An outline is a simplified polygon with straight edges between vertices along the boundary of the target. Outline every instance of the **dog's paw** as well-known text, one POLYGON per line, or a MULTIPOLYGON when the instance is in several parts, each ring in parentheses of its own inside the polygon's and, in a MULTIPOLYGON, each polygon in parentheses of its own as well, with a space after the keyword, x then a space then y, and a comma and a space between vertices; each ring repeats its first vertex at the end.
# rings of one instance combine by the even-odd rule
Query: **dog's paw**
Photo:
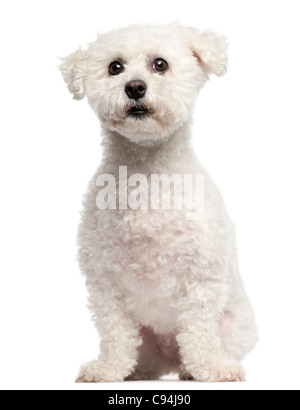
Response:
POLYGON ((213 375, 211 382, 220 382, 224 383, 229 382, 243 382, 246 380, 245 377, 245 373, 243 369, 240 365, 234 365, 236 366, 232 366, 226 367, 226 366, 218 368, 213 373, 213 375))
POLYGON ((97 383, 114 382, 123 381, 123 376, 122 378, 116 368, 110 366, 103 362, 99 361, 93 361, 82 366, 78 377, 75 383, 97 383))
POLYGON ((241 382, 245 381, 245 373, 241 365, 233 361, 223 361, 217 365, 207 369, 202 368, 194 370, 191 373, 194 379, 199 381, 206 382, 218 382, 222 383, 227 382, 241 382))

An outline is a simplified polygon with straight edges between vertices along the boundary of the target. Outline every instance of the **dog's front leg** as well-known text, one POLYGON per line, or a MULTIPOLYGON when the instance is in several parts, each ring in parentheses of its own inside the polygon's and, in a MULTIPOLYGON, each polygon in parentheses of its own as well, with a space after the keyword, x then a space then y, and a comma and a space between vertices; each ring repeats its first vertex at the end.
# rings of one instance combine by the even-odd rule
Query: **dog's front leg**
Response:
POLYGON ((131 374, 137 364, 138 354, 138 349, 142 342, 139 332, 138 324, 134 321, 126 311, 126 307, 121 305, 120 299, 116 293, 114 288, 105 288, 105 294, 98 295, 95 291, 91 296, 91 307, 95 318, 96 326, 101 338, 101 351, 98 360, 86 364, 82 366, 77 381, 79 383, 89 383, 112 382, 122 381, 131 374))
POLYGON ((202 283, 197 287, 191 284, 191 289, 186 289, 186 294, 181 300, 179 304, 178 328, 179 332, 177 338, 178 343, 182 360, 181 373, 185 375, 185 379, 192 379, 204 382, 224 382, 243 381, 245 376, 242 368, 239 363, 227 356, 222 347, 221 339, 219 335, 219 327, 222 311, 222 296, 218 291, 220 288, 214 283, 202 283))

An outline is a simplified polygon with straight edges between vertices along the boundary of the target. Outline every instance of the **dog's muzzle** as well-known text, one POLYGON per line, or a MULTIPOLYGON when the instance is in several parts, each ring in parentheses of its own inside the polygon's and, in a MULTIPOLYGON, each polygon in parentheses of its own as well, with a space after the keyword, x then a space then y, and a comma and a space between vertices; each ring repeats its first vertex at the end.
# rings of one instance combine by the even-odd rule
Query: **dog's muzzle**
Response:
POLYGON ((127 117, 141 118, 140 119, 148 116, 152 113, 144 103, 142 99, 144 98, 147 90, 147 84, 142 80, 131 80, 125 84, 125 88, 124 90, 127 96, 131 100, 135 100, 135 105, 131 107, 127 110, 127 117))

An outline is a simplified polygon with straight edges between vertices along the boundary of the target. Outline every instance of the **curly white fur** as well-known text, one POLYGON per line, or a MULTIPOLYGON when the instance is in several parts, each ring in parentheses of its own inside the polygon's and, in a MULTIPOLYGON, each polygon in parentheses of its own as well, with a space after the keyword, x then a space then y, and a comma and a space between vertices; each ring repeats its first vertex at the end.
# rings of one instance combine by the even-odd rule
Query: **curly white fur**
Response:
POLYGON ((103 34, 84 51, 80 50, 65 58, 61 66, 62 74, 76 100, 86 95, 90 104, 102 122, 104 141, 104 158, 91 182, 86 197, 79 233, 80 263, 87 280, 91 308, 96 326, 101 336, 101 352, 98 360, 81 367, 78 382, 100 382, 157 378, 170 371, 179 372, 180 378, 204 381, 244 381, 244 373, 239 361, 255 346, 257 338, 253 312, 244 290, 238 269, 234 231, 217 188, 196 159, 190 144, 190 131, 191 115, 198 92, 212 73, 221 76, 227 71, 226 41, 211 31, 205 32, 173 24, 164 26, 133 26, 103 34), (100 174, 112 174, 118 182, 119 166, 128 166, 128 175, 143 174, 150 180, 152 174, 205 174, 205 211, 203 221, 188 221, 185 216, 186 210, 99 210, 96 204, 98 189, 95 182, 100 174), (124 90, 126 82, 138 79, 147 83, 147 92, 142 102, 153 114, 143 119, 128 117, 127 112, 136 102, 128 98, 124 90), (152 70, 152 61, 159 56, 169 63, 169 70, 163 75, 152 70), (125 69, 120 75, 112 76, 108 73, 109 63, 122 59, 125 69))

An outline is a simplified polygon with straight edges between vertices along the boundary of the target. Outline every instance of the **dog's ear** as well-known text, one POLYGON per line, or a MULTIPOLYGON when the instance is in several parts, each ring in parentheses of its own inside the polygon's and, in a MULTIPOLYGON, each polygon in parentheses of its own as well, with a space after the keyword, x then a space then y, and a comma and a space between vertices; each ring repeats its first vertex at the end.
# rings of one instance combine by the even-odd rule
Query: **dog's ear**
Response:
POLYGON ((62 74, 65 82, 67 83, 69 91, 73 94, 73 98, 77 100, 81 100, 85 95, 85 66, 86 56, 87 52, 80 49, 64 58, 62 64, 58 65, 62 74))
POLYGON ((211 74, 212 73, 218 76, 221 76, 225 74, 227 70, 227 60, 228 62, 227 51, 228 45, 226 39, 222 36, 220 36, 214 32, 209 30, 202 32, 196 29, 189 29, 189 42, 192 49, 194 55, 197 59, 200 64, 207 74, 211 74))

